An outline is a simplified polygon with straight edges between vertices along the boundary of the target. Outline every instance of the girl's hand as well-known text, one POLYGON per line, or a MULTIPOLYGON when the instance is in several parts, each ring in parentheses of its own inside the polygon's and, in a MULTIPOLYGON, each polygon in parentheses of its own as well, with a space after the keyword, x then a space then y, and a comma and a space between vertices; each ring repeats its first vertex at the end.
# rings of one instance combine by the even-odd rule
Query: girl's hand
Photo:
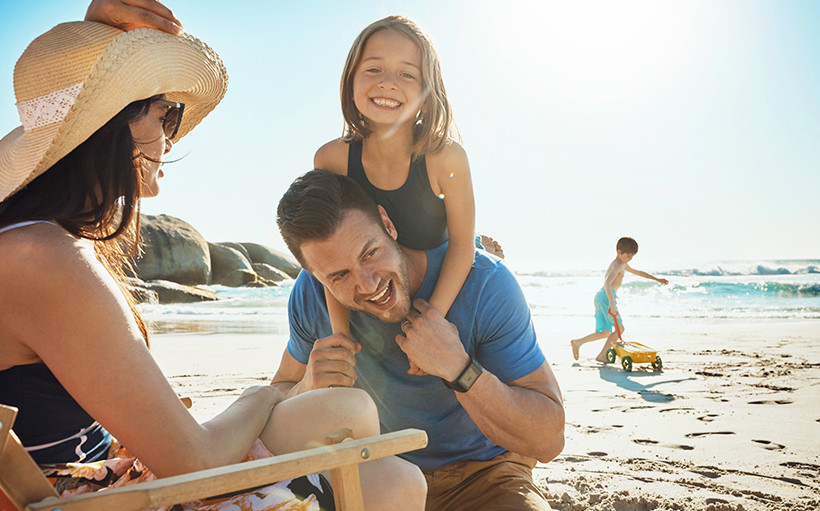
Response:
POLYGON ((173 15, 172 11, 157 0, 92 0, 86 13, 85 20, 103 23, 127 31, 142 28, 154 28, 175 35, 182 31, 182 23, 173 15))

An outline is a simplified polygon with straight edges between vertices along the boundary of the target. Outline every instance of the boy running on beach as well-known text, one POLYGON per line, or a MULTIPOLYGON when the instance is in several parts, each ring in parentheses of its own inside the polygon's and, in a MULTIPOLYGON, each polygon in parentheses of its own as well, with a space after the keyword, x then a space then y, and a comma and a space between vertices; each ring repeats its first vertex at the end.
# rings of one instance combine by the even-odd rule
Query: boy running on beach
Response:
POLYGON ((634 269, 628 265, 638 250, 638 244, 633 238, 625 237, 618 240, 616 247, 616 257, 609 266, 606 273, 603 287, 596 295, 594 300, 595 308, 596 331, 584 337, 571 341, 574 360, 579 360, 579 349, 581 345, 604 338, 608 338, 595 360, 606 363, 605 355, 607 350, 614 345, 618 337, 618 332, 613 330, 615 323, 613 318, 617 318, 621 335, 624 331, 624 326, 618 311, 616 301, 616 291, 621 285, 626 271, 644 278, 657 281, 663 285, 668 284, 668 280, 657 278, 645 272, 634 269))

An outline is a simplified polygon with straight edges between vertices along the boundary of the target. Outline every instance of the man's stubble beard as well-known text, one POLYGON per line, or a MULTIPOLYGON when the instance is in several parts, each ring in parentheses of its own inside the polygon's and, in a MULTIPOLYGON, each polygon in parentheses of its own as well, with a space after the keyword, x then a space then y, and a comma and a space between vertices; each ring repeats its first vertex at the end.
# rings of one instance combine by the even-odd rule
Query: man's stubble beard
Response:
POLYGON ((370 311, 367 306, 356 302, 352 309, 366 314, 378 320, 388 323, 394 323, 400 321, 406 317, 410 310, 411 304, 409 293, 409 272, 406 257, 396 242, 396 247, 399 252, 400 261, 399 274, 393 274, 391 278, 393 283, 394 288, 393 292, 405 302, 406 306, 399 310, 394 307, 387 311, 383 311, 389 317, 382 317, 376 313, 370 311))

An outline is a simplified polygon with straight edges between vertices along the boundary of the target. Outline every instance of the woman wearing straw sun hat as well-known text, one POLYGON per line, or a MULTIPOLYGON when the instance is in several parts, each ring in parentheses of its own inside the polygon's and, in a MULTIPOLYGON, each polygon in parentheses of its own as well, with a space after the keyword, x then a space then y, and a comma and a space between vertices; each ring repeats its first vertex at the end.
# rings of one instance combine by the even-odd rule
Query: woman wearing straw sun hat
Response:
MULTIPOLYGON (((14 87, 21 125, 0 140, 0 398, 0 402, 20 408, 15 429, 28 451, 50 476, 66 484, 72 474, 96 471, 96 477, 114 471, 114 481, 84 486, 81 492, 107 485, 167 476, 300 449, 343 425, 353 427, 356 437, 380 433, 374 405, 364 392, 353 389, 333 389, 288 400, 272 386, 248 388, 229 408, 208 422, 198 425, 182 404, 148 352, 148 333, 123 282, 123 268, 136 250, 140 199, 158 194, 164 156, 218 104, 227 90, 227 71, 217 54, 203 42, 188 34, 174 35, 150 28, 124 32, 105 23, 86 21, 61 24, 32 41, 15 66, 14 87)), ((423 480, 415 467, 395 457, 362 466, 363 488, 367 507, 409 509, 413 502, 424 502, 423 480)), ((115 0, 95 0, 86 18, 112 22, 129 5, 115 0)), ((332 497, 318 477, 310 477, 293 486, 306 489, 301 496, 320 501, 332 497)), ((146 25, 144 18, 126 10, 117 25, 146 25)), ((242 494, 225 500, 225 504, 251 506, 242 494)), ((128 4, 151 5, 161 10, 153 0, 129 0, 128 4)), ((282 483, 270 491, 283 492, 282 483)))

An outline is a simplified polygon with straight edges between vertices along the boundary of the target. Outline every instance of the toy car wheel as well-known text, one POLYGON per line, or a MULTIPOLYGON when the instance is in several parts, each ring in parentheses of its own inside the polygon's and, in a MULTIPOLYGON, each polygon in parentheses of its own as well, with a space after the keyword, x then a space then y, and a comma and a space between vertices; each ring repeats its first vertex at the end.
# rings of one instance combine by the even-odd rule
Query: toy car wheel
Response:
POLYGON ((653 369, 658 372, 662 372, 662 360, 660 356, 657 356, 655 360, 652 364, 653 369))
POLYGON ((623 357, 621 362, 622 366, 625 371, 630 372, 632 369, 632 361, 631 357, 627 356, 623 357))
POLYGON ((616 358, 616 353, 614 349, 611 348, 607 350, 606 355, 606 363, 614 363, 616 358))

